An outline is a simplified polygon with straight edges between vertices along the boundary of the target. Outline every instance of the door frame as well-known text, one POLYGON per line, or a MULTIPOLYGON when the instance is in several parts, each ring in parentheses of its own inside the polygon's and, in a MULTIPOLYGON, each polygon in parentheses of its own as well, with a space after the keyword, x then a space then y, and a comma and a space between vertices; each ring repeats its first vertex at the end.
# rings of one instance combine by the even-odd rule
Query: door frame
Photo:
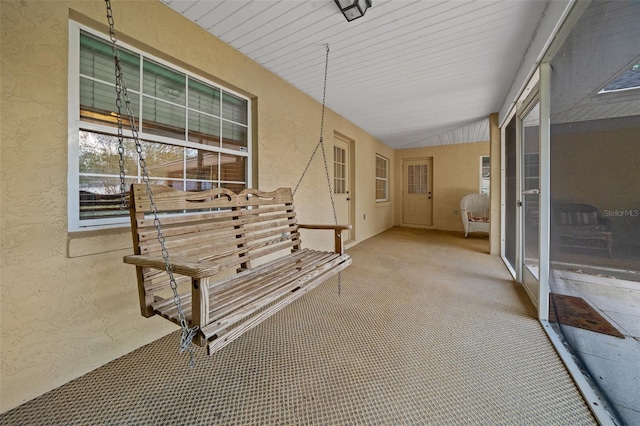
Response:
MULTIPOLYGON (((533 304, 538 308, 540 304, 540 281, 539 281, 541 261, 540 248, 540 218, 541 214, 540 209, 540 195, 538 192, 538 235, 536 236, 538 241, 538 278, 524 265, 526 258, 526 243, 529 238, 528 234, 525 230, 527 223, 526 217, 527 205, 524 200, 527 193, 532 194, 531 190, 526 193, 523 188, 525 185, 525 160, 526 156, 524 142, 525 144, 524 130, 524 118, 528 116, 537 105, 538 111, 538 135, 540 135, 540 106, 539 89, 537 86, 526 101, 520 105, 517 112, 516 131, 517 144, 516 151, 518 176, 517 197, 519 219, 518 224, 519 243, 518 248, 518 261, 516 268, 519 275, 519 281, 523 286, 530 298, 533 304)), ((539 179, 542 167, 539 161, 538 166, 538 188, 540 185, 539 179)), ((540 139, 538 136, 538 154, 540 151, 540 139)))
MULTIPOLYGON (((335 146, 335 141, 336 139, 348 146, 348 158, 347 169, 348 177, 347 182, 348 198, 350 199, 348 203, 348 221, 351 226, 351 230, 349 232, 349 238, 344 240, 345 245, 356 241, 356 235, 357 235, 355 211, 356 202, 355 167, 355 140, 341 133, 334 131, 333 136, 332 146, 335 146)), ((330 188, 333 192, 333 183, 330 188)), ((333 158, 331 160, 333 163, 333 158)))
POLYGON ((518 103, 516 110, 516 148, 517 199, 520 204, 524 196, 523 191, 523 170, 524 158, 522 117, 528 113, 535 102, 539 102, 539 199, 539 221, 538 226, 539 268, 537 282, 538 289, 537 294, 531 294, 529 289, 524 282, 533 278, 523 265, 524 259, 524 210, 520 205, 516 220, 517 226, 516 281, 522 284, 538 311, 538 319, 544 321, 548 320, 549 302, 550 254, 549 250, 550 232, 550 79, 550 65, 546 63, 541 63, 538 70, 539 79, 533 87, 524 101, 518 103))

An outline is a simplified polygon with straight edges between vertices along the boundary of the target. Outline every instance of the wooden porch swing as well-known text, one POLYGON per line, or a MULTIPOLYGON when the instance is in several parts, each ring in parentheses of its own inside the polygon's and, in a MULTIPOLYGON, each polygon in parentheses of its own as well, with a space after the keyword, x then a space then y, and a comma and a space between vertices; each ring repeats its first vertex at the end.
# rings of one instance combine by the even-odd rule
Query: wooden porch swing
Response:
POLYGON ((147 318, 158 314, 182 327, 181 352, 189 351, 193 365, 193 343, 207 348, 209 354, 222 348, 290 303, 351 264, 351 257, 343 250, 342 231, 351 229, 351 225, 338 225, 322 135, 324 120, 328 57, 329 49, 327 45, 320 139, 294 191, 289 188, 281 188, 269 193, 249 188, 237 194, 225 188, 196 192, 185 192, 168 186, 151 184, 122 73, 110 1, 105 0, 116 69, 116 95, 122 200, 125 204, 124 144, 122 108, 124 103, 142 170, 143 184, 131 184, 128 208, 130 212, 134 254, 124 257, 124 262, 136 266, 141 314, 147 318), (293 197, 320 146, 322 151, 335 225, 305 225, 297 223, 293 197), (302 248, 299 229, 333 230, 334 252, 302 248), (178 288, 181 284, 190 285, 190 290, 180 292, 178 288))

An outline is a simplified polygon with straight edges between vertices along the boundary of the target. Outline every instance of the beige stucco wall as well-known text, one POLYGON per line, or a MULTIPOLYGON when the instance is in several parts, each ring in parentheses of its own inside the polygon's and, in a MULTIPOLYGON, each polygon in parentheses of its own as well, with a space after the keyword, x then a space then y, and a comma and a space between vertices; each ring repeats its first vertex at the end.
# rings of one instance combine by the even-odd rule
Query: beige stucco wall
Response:
POLYGON ((489 155, 490 151, 489 141, 485 142, 466 143, 438 146, 397 150, 395 157, 395 190, 398 195, 398 201, 395 205, 395 223, 400 226, 402 222, 402 165, 404 160, 415 158, 433 158, 433 223, 432 228, 441 230, 458 231, 463 231, 462 221, 459 212, 460 201, 463 196, 470 193, 478 193, 480 188, 480 155, 489 155))
MULTIPOLYGON (((2 38, 1 43, 1 245, 1 412, 12 408, 176 329, 159 318, 144 319, 139 315, 134 269, 121 263, 122 256, 130 252, 130 237, 127 229, 74 233, 67 232, 67 180, 68 24, 71 17, 104 33, 105 9, 103 1, 20 1, 4 0, 0 2, 2 38)), ((251 96, 257 101, 254 118, 257 155, 257 178, 253 185, 265 190, 295 185, 319 137, 320 107, 318 103, 157 1, 114 1, 114 15, 120 38, 139 48, 251 96)), ((356 243, 393 226, 393 189, 390 203, 376 204, 374 190, 376 152, 390 158, 393 173, 394 151, 334 112, 327 111, 324 138, 330 145, 335 130, 353 140, 354 152, 356 243)), ((323 164, 318 157, 295 198, 301 222, 332 222, 323 164)), ((319 237, 305 236, 303 243, 316 247, 332 247, 332 236, 325 245, 319 237)), ((318 56, 324 56, 324 49, 319 47, 318 56)))

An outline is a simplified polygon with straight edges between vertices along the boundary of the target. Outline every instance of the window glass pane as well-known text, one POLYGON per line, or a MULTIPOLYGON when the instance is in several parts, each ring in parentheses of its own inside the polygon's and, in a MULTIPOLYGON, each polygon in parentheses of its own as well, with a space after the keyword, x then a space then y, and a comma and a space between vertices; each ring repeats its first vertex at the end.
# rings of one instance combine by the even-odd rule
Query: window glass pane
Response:
POLYGON ((408 177, 407 188, 407 194, 427 194, 427 165, 409 165, 408 168, 407 179, 408 177))
POLYGON ((184 106, 186 97, 185 91, 186 87, 186 76, 149 60, 145 59, 143 66, 144 70, 143 75, 143 93, 151 96, 184 106))
POLYGON ((186 189, 181 189, 183 190, 195 192, 213 189, 215 189, 219 187, 217 182, 205 181, 194 181, 186 180, 185 185, 186 189))
POLYGON ((222 147, 231 149, 238 150, 242 147, 246 148, 248 139, 247 136, 247 127, 223 121, 222 124, 222 147))
POLYGON ((220 146, 220 119, 218 118, 203 114, 198 113, 193 111, 189 111, 188 124, 189 129, 188 140, 194 142, 212 146, 220 146))
POLYGON ((224 182, 220 184, 220 187, 228 189, 236 193, 238 193, 245 189, 246 189, 246 184, 241 184, 224 182))
MULTIPOLYGON (((80 118, 84 121, 98 123, 111 126, 117 126, 117 122, 115 113, 116 109, 116 97, 115 88, 106 84, 97 82, 81 77, 80 80, 80 118)), ((136 93, 129 92, 130 104, 135 117, 137 117, 139 108, 139 95, 136 93)), ((122 110, 123 118, 127 116, 126 107, 123 101, 123 106, 122 110)), ((130 125, 128 119, 123 119, 123 125, 128 128, 130 125)))
POLYGON ((186 149, 186 177, 189 179, 212 180, 218 180, 218 165, 219 161, 218 159, 219 153, 195 149, 186 149))
POLYGON ((483 169, 485 168, 489 168, 490 166, 490 157, 488 156, 483 156, 482 159, 482 165, 483 169))
MULTIPOLYGON (((116 136, 80 131, 79 134, 79 173, 106 174, 111 174, 119 176, 119 165, 118 140, 116 136)), ((130 139, 124 139, 124 158, 125 174, 130 176, 137 174, 137 154, 134 141, 130 139)))
POLYGON ((334 194, 346 194, 346 166, 345 162, 346 156, 346 150, 336 146, 334 146, 334 194))
POLYGON ((208 151, 192 149, 187 149, 187 179, 190 180, 187 186, 190 190, 200 190, 209 189, 216 186, 206 181, 218 181, 218 179, 240 184, 244 190, 246 183, 246 158, 232 155, 215 153, 208 151))
POLYGON ((170 137, 183 140, 185 139, 185 108, 177 106, 164 102, 144 97, 143 98, 143 112, 142 131, 158 135, 170 137))
POLYGON ((376 157, 376 177, 381 178, 385 178, 386 176, 386 164, 385 160, 379 157, 376 157))
POLYGON ((385 199, 386 197, 386 183, 387 182, 378 180, 377 182, 376 180, 376 199, 378 200, 385 199))
POLYGON ((246 182, 246 164, 247 160, 246 157, 242 157, 225 154, 220 154, 220 165, 221 169, 220 178, 223 181, 242 182, 246 182))
MULTIPOLYGON (((388 160, 386 158, 376 155, 376 201, 384 201, 388 199, 387 191, 388 185, 387 187, 388 172, 387 168, 388 164, 388 160)), ((412 193, 413 189, 414 176, 413 175, 413 167, 409 165, 408 178, 408 193, 412 193)))
POLYGON ((195 109, 199 111, 214 115, 220 117, 220 90, 211 86, 190 78, 189 81, 189 108, 195 109))
MULTIPOLYGON (((122 210, 120 207, 122 203, 120 180, 119 176, 108 176, 104 177, 84 176, 79 176, 79 205, 80 219, 92 219, 108 217, 125 217, 130 215, 127 209, 122 210)), ((128 191, 132 183, 136 182, 131 179, 125 179, 126 200, 128 197, 128 191)))
POLYGON ((223 92, 222 97, 222 117, 229 120, 233 121, 237 123, 247 124, 248 106, 247 100, 240 98, 225 92, 223 92))
POLYGON ((480 193, 487 194, 487 196, 490 192, 490 156, 481 156, 481 176, 480 193))
POLYGON ((181 147, 158 143, 144 141, 141 143, 145 158, 148 172, 150 177, 159 178, 157 177, 180 179, 184 177, 184 152, 185 148, 181 147))
MULTIPOLYGON (((115 85, 115 64, 113 56, 112 46, 106 42, 97 39, 87 33, 81 32, 80 39, 80 74, 110 83, 115 85)), ((133 53, 123 48, 119 48, 122 73, 126 86, 130 90, 139 91, 139 55, 133 53)))

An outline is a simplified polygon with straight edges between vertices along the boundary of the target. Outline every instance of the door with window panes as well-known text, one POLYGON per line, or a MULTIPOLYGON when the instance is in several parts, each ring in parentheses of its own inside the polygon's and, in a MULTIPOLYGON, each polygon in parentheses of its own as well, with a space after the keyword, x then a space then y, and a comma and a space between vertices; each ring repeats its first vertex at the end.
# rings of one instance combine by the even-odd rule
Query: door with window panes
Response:
MULTIPOLYGON (((349 143, 337 137, 334 137, 334 183, 333 187, 335 204, 336 208, 336 213, 338 224, 351 224, 351 219, 350 208, 351 204, 350 187, 349 158, 350 156, 349 143)), ((351 238, 351 230, 343 231, 343 241, 349 241, 351 238)))
POLYGON ((407 225, 424 226, 432 226, 432 158, 403 160, 403 224, 407 225))

